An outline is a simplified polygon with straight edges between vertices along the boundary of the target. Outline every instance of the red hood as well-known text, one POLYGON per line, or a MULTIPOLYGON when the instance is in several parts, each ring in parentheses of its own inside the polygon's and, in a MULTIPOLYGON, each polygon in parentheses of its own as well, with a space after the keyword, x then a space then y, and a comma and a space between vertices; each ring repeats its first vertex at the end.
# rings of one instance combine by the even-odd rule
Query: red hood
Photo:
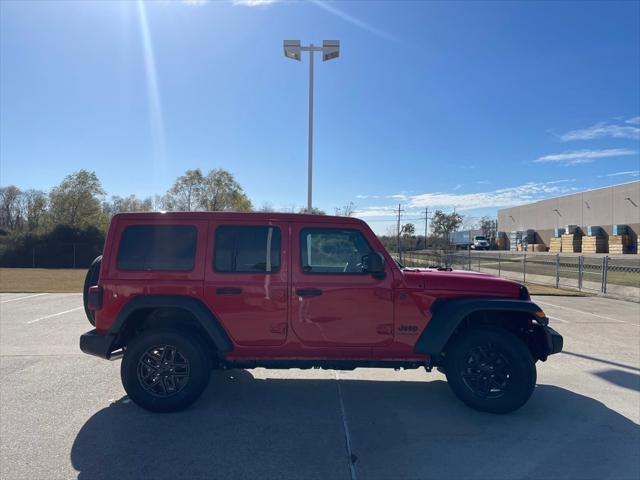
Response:
POLYGON ((425 268, 405 268, 402 272, 408 286, 422 288, 429 291, 436 290, 440 291, 461 292, 468 294, 475 294, 519 298, 521 285, 514 281, 505 279, 488 274, 477 272, 457 270, 447 271, 425 268))

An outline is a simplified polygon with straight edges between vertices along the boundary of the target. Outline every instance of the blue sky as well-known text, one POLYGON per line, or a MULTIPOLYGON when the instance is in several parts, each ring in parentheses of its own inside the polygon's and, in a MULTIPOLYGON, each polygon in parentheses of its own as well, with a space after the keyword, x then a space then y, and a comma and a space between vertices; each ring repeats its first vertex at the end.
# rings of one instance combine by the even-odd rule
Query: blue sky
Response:
POLYGON ((405 221, 418 220, 425 207, 459 211, 471 218, 494 213, 498 208, 565 193, 639 179, 640 160, 640 2, 424 2, 160 1, 143 3, 110 1, 2 1, 0 8, 0 184, 48 190, 70 172, 83 168, 95 169, 109 195, 163 193, 186 168, 225 168, 233 173, 258 208, 265 202, 276 208, 302 207, 306 202, 307 85, 308 64, 283 58, 282 39, 300 39, 306 43, 339 38, 342 57, 328 63, 316 62, 314 205, 328 211, 352 201, 360 215, 381 233, 394 223, 392 209, 402 202, 405 221))

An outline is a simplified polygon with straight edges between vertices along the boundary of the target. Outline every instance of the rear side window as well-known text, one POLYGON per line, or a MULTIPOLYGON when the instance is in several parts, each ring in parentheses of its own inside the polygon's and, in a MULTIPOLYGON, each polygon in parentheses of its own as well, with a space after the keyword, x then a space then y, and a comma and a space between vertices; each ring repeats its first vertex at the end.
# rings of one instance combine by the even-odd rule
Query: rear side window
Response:
POLYGON ((267 226, 221 226, 216 229, 215 238, 214 269, 219 272, 277 272, 280 267, 281 243, 280 228, 267 226))
POLYGON ((189 271, 193 269, 195 261, 197 230, 195 226, 189 225, 136 225, 127 227, 122 234, 117 260, 117 269, 125 271, 129 270, 144 271, 189 271))

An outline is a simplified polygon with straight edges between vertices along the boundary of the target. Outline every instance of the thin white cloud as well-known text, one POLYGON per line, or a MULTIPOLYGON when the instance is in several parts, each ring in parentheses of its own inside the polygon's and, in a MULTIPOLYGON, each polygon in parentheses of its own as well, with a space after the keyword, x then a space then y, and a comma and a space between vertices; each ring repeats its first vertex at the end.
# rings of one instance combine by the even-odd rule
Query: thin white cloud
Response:
POLYGON ((407 199, 407 195, 403 194, 394 194, 392 195, 388 195, 384 198, 398 199, 399 200, 405 200, 407 199))
POLYGON ((454 186, 453 189, 455 191, 459 190, 463 185, 464 184, 458 184, 454 186))
MULTIPOLYGON (((521 185, 484 192, 463 194, 442 192, 428 193, 410 196, 407 204, 402 206, 407 212, 416 211, 425 207, 449 210, 454 208, 459 211, 463 211, 487 208, 499 208, 518 205, 533 202, 545 198, 570 193, 576 189, 565 184, 574 180, 572 179, 547 182, 531 182, 521 185)), ((397 205, 386 205, 382 206, 372 206, 359 209, 354 215, 362 218, 381 217, 392 217, 397 215, 397 205)))
POLYGON ((232 0, 232 5, 236 6, 257 7, 271 5, 278 2, 280 0, 232 0))
POLYGON ((629 176, 636 177, 640 176, 640 170, 635 170, 631 171, 624 171, 612 173, 605 175, 608 177, 628 175, 629 176))
POLYGON ((616 148, 612 149, 590 150, 581 150, 548 155, 537 158, 534 162, 537 163, 544 163, 551 162, 569 165, 575 165, 593 162, 597 159, 602 158, 625 156, 634 155, 636 151, 627 149, 616 148))
POLYGON ((475 182, 477 183, 475 184, 484 185, 488 184, 491 182, 487 180, 480 180, 475 182))
POLYGON ((181 4, 182 3, 189 6, 202 6, 210 2, 208 1, 210 0, 181 0, 181 4))
POLYGON ((625 121, 625 125, 610 124, 602 122, 584 129, 573 130, 561 135, 560 139, 564 141, 587 140, 601 138, 613 138, 636 139, 640 139, 640 128, 632 125, 640 124, 640 117, 635 117, 625 121))
POLYGON ((397 42, 399 40, 389 33, 379 29, 361 20, 360 20, 337 8, 332 4, 328 2, 317 0, 309 0, 315 5, 352 24, 373 34, 391 41, 397 42))

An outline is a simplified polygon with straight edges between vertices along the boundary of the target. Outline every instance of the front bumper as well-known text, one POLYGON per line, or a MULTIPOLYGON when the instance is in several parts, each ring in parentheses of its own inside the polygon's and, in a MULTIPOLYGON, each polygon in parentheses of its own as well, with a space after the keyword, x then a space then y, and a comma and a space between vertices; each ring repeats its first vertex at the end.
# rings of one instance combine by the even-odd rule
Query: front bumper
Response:
POLYGON ((107 359, 113 359, 112 351, 115 340, 115 336, 110 334, 104 335, 99 335, 95 329, 94 329, 80 336, 80 348, 82 352, 102 358, 107 359))
POLYGON ((563 347, 563 337, 556 331, 547 325, 534 324, 534 330, 537 341, 535 343, 536 356, 542 360, 546 360, 549 355, 555 354, 561 352, 563 347))

